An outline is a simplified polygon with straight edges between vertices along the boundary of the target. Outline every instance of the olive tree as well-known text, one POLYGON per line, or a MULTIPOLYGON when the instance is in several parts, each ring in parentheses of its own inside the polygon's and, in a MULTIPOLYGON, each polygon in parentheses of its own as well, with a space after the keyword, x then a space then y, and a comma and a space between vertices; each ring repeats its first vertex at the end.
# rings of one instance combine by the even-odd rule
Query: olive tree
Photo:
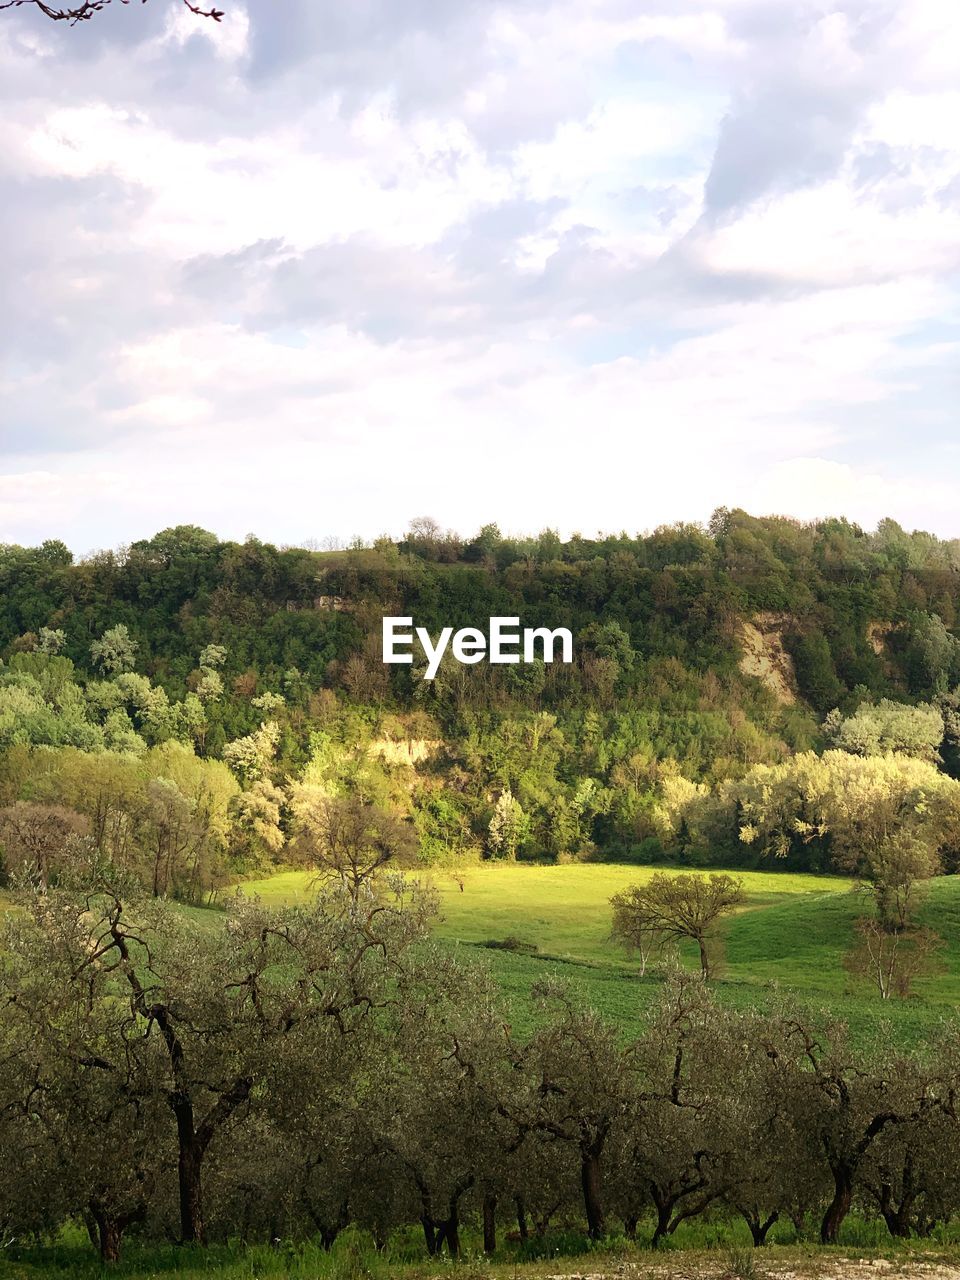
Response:
POLYGON ((783 1037, 779 1019, 754 1012, 718 1011, 724 1027, 724 1045, 715 1062, 724 1076, 720 1082, 722 1103, 729 1139, 722 1157, 722 1200, 746 1222, 755 1248, 764 1245, 773 1226, 786 1216, 800 1233, 811 1210, 822 1202, 829 1182, 820 1153, 788 1081, 778 1067, 778 1047, 783 1037))
MULTIPOLYGON (((204 1242, 203 1171, 211 1144, 247 1109, 256 1090, 267 1080, 284 1044, 311 1030, 339 1041, 355 1034, 373 1011, 389 1002, 396 973, 412 943, 422 938, 432 904, 411 892, 400 904, 365 893, 354 898, 340 891, 320 896, 313 902, 275 912, 238 900, 221 923, 198 924, 161 901, 144 897, 133 886, 103 877, 90 889, 36 896, 24 935, 35 953, 50 955, 47 979, 79 1000, 79 993, 130 1030, 131 1054, 165 1106, 175 1134, 181 1239, 204 1242)), ((8 1006, 20 1010, 37 966, 7 966, 8 1006)), ((95 1053, 79 1063, 87 1070, 99 1069, 95 1053)), ((46 997, 34 1004, 40 1021, 46 997)))
POLYGON ((399 983, 398 998, 390 1010, 389 1034, 396 1051, 393 1058, 384 1050, 380 1069, 374 1072, 379 1100, 370 1104, 381 1117, 381 1134, 411 1188, 429 1254, 436 1255, 444 1246, 453 1258, 460 1252, 460 1224, 465 1203, 471 1198, 479 1203, 484 1219, 485 1246, 493 1251, 497 1199, 504 1188, 501 1176, 504 1154, 517 1139, 508 1111, 514 1060, 496 986, 485 967, 465 963, 447 949, 431 948, 410 965, 399 983))
MULTIPOLYGON (((110 965, 94 954, 85 915, 63 897, 37 893, 29 902, 29 912, 8 916, 0 946, 6 960, 0 971, 0 1039, 17 1049, 4 1060, 2 1113, 15 1128, 16 1148, 23 1158, 23 1168, 36 1174, 30 1185, 31 1202, 12 1215, 22 1226, 36 1224, 38 1215, 51 1230, 71 1215, 83 1216, 105 1262, 117 1261, 126 1228, 144 1218, 159 1182, 172 1169, 176 1146, 170 1140, 165 1109, 155 1087, 159 1057, 156 1046, 144 1038, 140 1019, 113 996, 110 965)), ((0 1204, 6 1199, 9 1219, 9 1198, 0 1178, 0 1204)))
POLYGON ((724 1192, 725 1158, 734 1139, 724 1093, 735 1068, 728 1025, 717 1015, 702 978, 678 972, 672 979, 644 1034, 629 1049, 629 1063, 634 1082, 619 1159, 618 1189, 622 1215, 629 1234, 635 1233, 637 1220, 651 1207, 654 1215, 653 1246, 675 1232, 682 1222, 703 1212, 724 1192))
POLYGON ((845 1026, 838 1024, 822 1029, 801 1015, 783 1018, 779 1043, 769 1045, 770 1058, 784 1074, 784 1087, 790 1092, 798 1123, 816 1148, 833 1184, 819 1229, 822 1244, 836 1244, 841 1226, 852 1208, 864 1161, 884 1131, 919 1117, 929 1105, 925 1075, 917 1070, 905 1071, 902 1061, 870 1061, 850 1045, 845 1026))
MULTIPOLYGON (((879 1213, 891 1235, 898 1238, 929 1236, 937 1225, 945 1223, 960 1209, 960 1132, 955 1124, 946 1119, 933 1097, 928 1097, 927 1104, 901 1124, 887 1126, 867 1151, 861 1168, 859 1181, 860 1197, 865 1207, 879 1213)), ((908 1085, 916 1070, 916 1063, 904 1062, 904 1082, 908 1085)))
POLYGON ((529 1076, 529 1110, 524 1126, 567 1146, 578 1159, 581 1194, 590 1238, 600 1239, 607 1229, 604 1199, 604 1171, 605 1157, 614 1127, 625 1108, 633 1085, 616 1027, 603 1019, 595 1010, 581 1005, 562 984, 549 980, 535 988, 550 1020, 532 1039, 524 1064, 529 1076))

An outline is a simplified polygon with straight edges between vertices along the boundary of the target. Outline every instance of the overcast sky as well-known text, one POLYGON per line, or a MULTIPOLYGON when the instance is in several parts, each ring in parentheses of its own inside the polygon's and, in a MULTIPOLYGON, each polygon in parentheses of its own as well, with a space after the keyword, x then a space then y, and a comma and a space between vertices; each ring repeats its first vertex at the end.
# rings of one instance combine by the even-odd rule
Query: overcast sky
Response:
POLYGON ((636 531, 738 504, 755 513, 844 514, 870 527, 887 514, 907 525, 960 536, 960 373, 960 9, 955 0, 386 0, 217 0, 229 12, 220 26, 193 16, 174 0, 149 0, 71 29, 25 9, 0 13, 0 446, 0 542, 62 537, 77 551, 120 544, 178 522, 277 541, 400 532, 421 513, 468 534, 490 519, 510 531, 636 531))

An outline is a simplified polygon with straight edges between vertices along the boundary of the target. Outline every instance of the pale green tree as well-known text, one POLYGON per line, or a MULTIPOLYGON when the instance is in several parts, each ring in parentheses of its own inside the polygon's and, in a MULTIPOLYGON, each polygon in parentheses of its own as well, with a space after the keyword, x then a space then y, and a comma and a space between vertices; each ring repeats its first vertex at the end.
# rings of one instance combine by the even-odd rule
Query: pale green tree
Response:
POLYGON ((496 803, 488 828, 488 846, 492 857, 500 859, 515 860, 518 850, 529 831, 529 819, 508 786, 501 793, 496 803))
POLYGON ((824 729, 834 747, 859 755, 870 756, 897 753, 936 763, 940 760, 939 751, 944 735, 944 718, 940 709, 929 704, 910 705, 882 698, 877 704, 861 703, 854 714, 845 718, 837 712, 831 712, 824 722, 824 729))
POLYGON ((268 720, 252 733, 229 743, 224 747, 223 758, 238 775, 246 785, 267 776, 276 753, 280 738, 280 729, 276 721, 268 720))
POLYGON ((105 631, 102 636, 91 644, 90 650, 93 663, 109 676, 119 675, 134 670, 138 646, 131 636, 126 625, 121 623, 105 631))
POLYGON ((66 635, 64 629, 53 629, 46 627, 39 627, 37 651, 46 655, 55 656, 61 653, 66 644, 66 635))

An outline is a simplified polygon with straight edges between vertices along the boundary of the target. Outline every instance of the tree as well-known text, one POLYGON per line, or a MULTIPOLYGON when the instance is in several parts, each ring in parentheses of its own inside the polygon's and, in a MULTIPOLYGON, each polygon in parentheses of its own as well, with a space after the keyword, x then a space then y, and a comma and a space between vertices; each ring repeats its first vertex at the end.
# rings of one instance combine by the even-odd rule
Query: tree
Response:
POLYGON ((18 801, 0 810, 0 840, 7 869, 25 872, 41 887, 47 887, 52 873, 61 870, 80 837, 89 833, 89 823, 82 815, 62 806, 18 801))
POLYGON ((504 1151, 516 1135, 503 1106, 519 1073, 514 1069, 513 1048, 504 1032, 499 993, 488 970, 464 962, 445 948, 431 948, 408 965, 399 982, 399 997, 391 1008, 388 1032, 394 1053, 392 1065, 386 1052, 373 1069, 374 1087, 369 1103, 383 1141, 409 1187, 411 1204, 422 1225, 427 1252, 434 1257, 445 1247, 452 1258, 459 1256, 462 1207, 468 1196, 478 1196, 484 1212, 485 1244, 490 1245, 504 1151))
POLYGON ((61 652, 66 643, 66 635, 62 629, 52 629, 45 627, 40 627, 39 632, 37 651, 47 656, 56 656, 61 652))
POLYGON ((960 641, 949 632, 942 618, 936 613, 919 613, 911 619, 905 656, 905 665, 912 692, 919 694, 942 694, 955 683, 960 671, 960 641))
POLYGON ((933 763, 940 762, 939 749, 944 737, 944 715, 938 707, 928 704, 912 706, 882 698, 877 704, 861 703, 853 716, 844 718, 835 710, 824 721, 824 729, 834 747, 862 756, 882 755, 891 752, 907 755, 933 763))
POLYGON ((838 678, 827 639, 820 630, 795 634, 787 638, 788 648, 792 657, 800 690, 816 710, 824 714, 837 705, 844 692, 842 684, 838 678))
POLYGON ((387 864, 408 865, 415 859, 416 833, 411 825, 394 814, 353 794, 342 796, 326 796, 315 788, 301 786, 294 793, 293 805, 301 855, 325 877, 339 879, 354 900, 387 864))
POLYGON ((218 700, 223 694, 224 690, 223 680, 219 669, 226 661, 227 651, 224 646, 209 643, 201 652, 198 662, 198 677, 196 681, 194 691, 203 704, 218 700))
POLYGON ((632 925, 628 936, 612 931, 611 935, 612 939, 621 943, 630 955, 638 964, 638 971, 641 978, 645 977, 655 951, 659 950, 663 944, 664 939, 659 929, 647 926, 636 920, 632 925))
POLYGON ((894 996, 905 998, 911 994, 915 980, 938 972, 938 953, 943 947, 943 940, 930 929, 919 927, 892 929, 884 925, 882 919, 863 917, 856 924, 857 940, 843 962, 851 972, 869 981, 882 999, 887 1000, 894 996))
MULTIPOLYGON (((34 7, 49 19, 56 21, 65 21, 72 25, 92 18, 110 4, 112 0, 86 0, 78 6, 62 8, 51 5, 42 0, 5 0, 0 6, 0 10, 20 7, 26 5, 34 7)), ((196 15, 213 19, 218 22, 223 18, 224 12, 213 8, 206 10, 188 0, 182 0, 183 4, 196 15)), ((119 0, 123 4, 128 4, 132 0, 119 0)))
POLYGON ((520 804, 514 797, 509 787, 503 790, 498 798, 489 825, 489 846, 493 857, 514 860, 529 828, 529 821, 520 804))
MULTIPOLYGON (((937 1095, 933 1090, 926 1106, 920 1108, 918 1114, 899 1124, 886 1127, 866 1154, 860 1172, 860 1186, 867 1203, 873 1203, 894 1238, 929 1237, 936 1226, 954 1216, 960 1203, 960 1137, 955 1120, 945 1113, 937 1095)), ((913 1063, 905 1062, 905 1081, 915 1076, 917 1068, 913 1063)))
MULTIPOLYGON (((181 1240, 203 1243, 207 1236, 202 1177, 211 1145, 248 1110, 255 1092, 273 1080, 283 1044, 319 1036, 338 1044, 360 1034, 376 1010, 388 1007, 406 952, 424 937, 433 902, 413 891, 392 902, 365 894, 347 901, 342 891, 320 896, 311 905, 271 912, 254 903, 235 902, 222 927, 200 927, 163 903, 143 897, 136 888, 102 876, 88 888, 37 895, 27 902, 31 916, 9 928, 2 947, 16 958, 0 969, 0 1012, 7 1017, 29 1011, 54 1056, 67 1052, 63 1033, 48 1017, 51 989, 70 1010, 84 1004, 121 1031, 120 1048, 113 1057, 98 1052, 98 1042, 84 1040, 70 1059, 87 1072, 119 1070, 114 1060, 122 1058, 143 1096, 160 1098, 175 1132, 181 1240), (36 956, 46 957, 39 974, 36 956)), ((72 1036, 75 1019, 65 1023, 72 1036)))
POLYGON ((804 1119, 795 1106, 793 1095, 769 1049, 780 1038, 776 1021, 753 1012, 718 1011, 722 1023, 721 1039, 712 1056, 722 1070, 721 1093, 727 1140, 722 1151, 718 1179, 722 1186, 722 1198, 747 1223, 755 1248, 765 1245, 770 1231, 782 1216, 790 1216, 798 1233, 810 1208, 821 1200, 825 1187, 823 1171, 804 1127, 804 1119))
POLYGON ((223 758, 247 785, 264 777, 268 772, 276 752, 280 737, 280 728, 275 720, 267 720, 254 732, 227 744, 223 750, 223 758))
POLYGON ((593 1010, 579 1005, 562 985, 553 980, 538 984, 533 990, 553 1016, 547 1025, 533 1037, 525 1064, 532 1077, 532 1108, 522 1125, 569 1146, 578 1159, 581 1190, 589 1235, 596 1241, 607 1231, 603 1184, 604 1158, 615 1125, 624 1112, 633 1084, 616 1028, 593 1010))
POLYGON ((260 779, 234 797, 231 808, 234 821, 231 846, 244 860, 255 865, 262 862, 264 854, 274 860, 284 847, 285 837, 281 825, 281 816, 287 800, 286 793, 266 779, 260 779))
POLYGON ((732 1034, 729 1023, 717 1015, 702 979, 680 971, 668 985, 644 1035, 629 1049, 628 1062, 636 1081, 628 1107, 620 1160, 620 1199, 629 1234, 635 1234, 637 1221, 652 1200, 655 1219, 653 1247, 675 1232, 681 1223, 704 1212, 724 1191, 724 1155, 732 1144, 729 1129, 733 1111, 726 1096, 731 1077, 741 1073, 743 1034, 732 1034))
POLYGON ((640 949, 654 935, 663 941, 689 939, 698 944, 702 976, 708 980, 715 966, 716 926, 720 919, 746 900, 741 881, 727 874, 676 874, 655 873, 646 884, 632 886, 611 898, 614 911, 613 935, 625 944, 640 949))
POLYGON ((198 664, 201 669, 208 668, 215 669, 221 667, 226 661, 228 652, 225 646, 211 643, 205 646, 199 655, 198 664))
POLYGON ((143 874, 155 896, 174 896, 198 901, 204 893, 222 882, 222 860, 229 843, 231 805, 237 793, 237 784, 223 763, 198 759, 189 748, 173 741, 151 750, 146 758, 147 776, 138 821, 137 837, 143 874))
POLYGON ((91 656, 95 665, 110 677, 133 671, 135 663, 138 645, 132 638, 126 624, 118 624, 103 633, 100 639, 93 642, 90 647, 91 656))
POLYGON ((934 860, 940 849, 957 847, 960 818, 960 785, 929 762, 903 755, 860 756, 841 750, 828 750, 821 757, 807 750, 778 765, 756 765, 739 781, 724 783, 708 797, 691 797, 681 812, 688 822, 736 828, 740 842, 782 859, 798 854, 807 845, 817 852, 821 861, 806 855, 801 865, 821 865, 828 856, 831 868, 874 878, 871 868, 881 868, 893 849, 891 842, 904 832, 925 846, 934 860))
POLYGON ((874 848, 864 869, 874 894, 879 922, 883 929, 890 932, 901 932, 907 929, 913 919, 924 884, 939 871, 939 859, 935 848, 915 829, 908 828, 897 832, 874 848))
POLYGON ((27 1157, 19 1177, 39 1161, 42 1167, 29 1185, 33 1206, 21 1205, 14 1227, 24 1227, 38 1212, 46 1230, 56 1230, 70 1215, 83 1216, 103 1262, 117 1262, 125 1229, 144 1219, 161 1177, 170 1170, 171 1147, 163 1103, 152 1088, 150 1051, 144 1046, 143 1029, 111 992, 112 969, 91 958, 89 924, 62 893, 28 895, 26 912, 6 918, 1 945, 5 961, 0 979, 0 1044, 10 1037, 17 1047, 16 1056, 3 1055, 3 1082, 0 1088, 0 1111, 14 1118, 19 1150, 27 1157))
POLYGON ((844 1026, 834 1026, 821 1033, 802 1017, 787 1016, 782 1022, 778 1038, 767 1046, 770 1058, 785 1074, 784 1086, 791 1094, 803 1134, 819 1150, 834 1183, 821 1223, 820 1238, 823 1244, 837 1244, 840 1228, 851 1209, 861 1166, 874 1143, 886 1129, 920 1115, 929 1103, 924 1074, 915 1065, 892 1062, 867 1064, 861 1054, 851 1049, 844 1026))

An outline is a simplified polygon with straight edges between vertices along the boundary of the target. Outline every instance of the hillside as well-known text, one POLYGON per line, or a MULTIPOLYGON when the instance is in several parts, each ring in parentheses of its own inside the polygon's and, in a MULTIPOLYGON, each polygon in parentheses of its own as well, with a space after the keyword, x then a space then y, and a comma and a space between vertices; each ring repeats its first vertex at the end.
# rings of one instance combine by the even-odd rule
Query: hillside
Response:
POLYGON ((796 691, 821 714, 860 686, 878 696, 893 691, 927 697, 957 659, 952 644, 928 620, 936 614, 949 634, 957 615, 960 541, 945 542, 884 520, 873 534, 839 519, 810 524, 719 510, 708 527, 671 526, 647 535, 561 540, 549 531, 529 539, 504 538, 493 525, 468 542, 419 520, 405 540, 324 553, 298 548, 279 549, 251 538, 239 545, 197 528, 179 526, 116 552, 98 552, 77 562, 62 543, 0 548, 0 648, 10 652, 34 648, 41 628, 63 629, 63 653, 82 670, 90 668, 90 644, 117 622, 126 625, 137 645, 141 669, 178 697, 197 682, 197 655, 211 642, 227 647, 224 673, 241 686, 211 721, 210 747, 233 729, 253 686, 276 688, 292 668, 312 688, 338 688, 361 702, 423 703, 451 718, 459 710, 494 703, 604 702, 648 686, 666 661, 669 681, 706 673, 729 678, 750 719, 757 716, 736 676, 741 665, 783 699, 796 691), (578 639, 576 671, 549 670, 540 689, 516 672, 474 668, 464 688, 420 687, 416 671, 382 670, 378 618, 389 611, 410 615, 431 631, 483 622, 492 614, 518 614, 524 624, 569 625, 578 639))
MULTIPOLYGON (((815 830, 783 827, 782 815, 756 808, 768 785, 836 797, 855 781, 827 751, 823 766, 833 779, 808 784, 810 753, 839 748, 856 758, 904 757, 896 787, 940 794, 960 771, 960 643, 953 633, 960 593, 960 543, 904 531, 888 520, 870 534, 840 519, 810 524, 719 510, 708 527, 674 526, 641 536, 506 539, 491 525, 469 542, 418 520, 405 540, 329 552, 225 542, 192 526, 172 529, 126 548, 76 561, 61 543, 0 550, 0 805, 36 798, 86 813, 82 798, 93 786, 142 795, 127 819, 152 842, 156 804, 145 797, 153 779, 173 780, 188 809, 201 793, 218 797, 188 875, 175 857, 149 872, 157 889, 192 897, 228 880, 291 860, 299 787, 357 793, 405 818, 414 831, 417 861, 650 859, 857 872, 857 831, 841 831, 835 811, 818 813, 815 830), (381 659, 381 618, 408 615, 432 633, 501 615, 573 632, 573 662, 462 665, 447 653, 431 681, 419 666, 386 666, 381 659)), ((953 869, 960 844, 944 812, 934 833, 942 866, 953 869)))

